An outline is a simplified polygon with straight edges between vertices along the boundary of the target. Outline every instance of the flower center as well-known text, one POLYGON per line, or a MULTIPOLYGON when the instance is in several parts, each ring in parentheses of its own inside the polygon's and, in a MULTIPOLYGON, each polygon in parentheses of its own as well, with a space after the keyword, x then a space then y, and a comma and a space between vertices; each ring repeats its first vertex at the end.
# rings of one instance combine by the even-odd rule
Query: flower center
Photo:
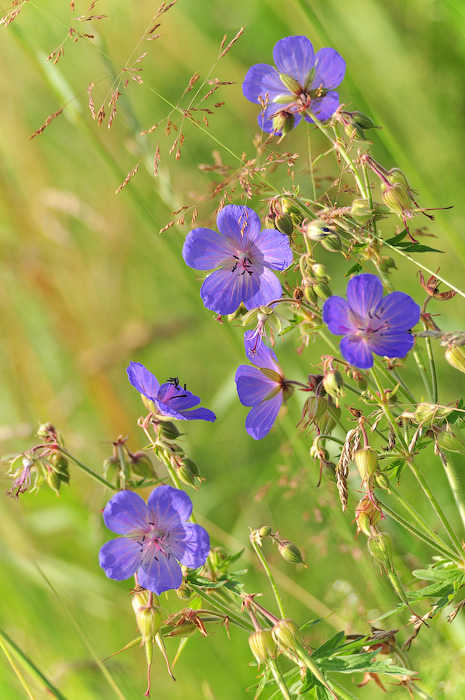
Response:
POLYGON ((169 548, 169 539, 170 535, 169 531, 164 531, 155 529, 154 523, 149 522, 151 529, 142 536, 142 538, 137 540, 137 542, 140 546, 140 550, 143 560, 149 553, 158 562, 158 553, 161 553, 169 559, 171 555, 169 548))
POLYGON ((254 270, 250 269, 252 265, 252 261, 249 256, 250 255, 249 251, 242 251, 232 257, 237 261, 233 265, 231 272, 232 274, 236 271, 239 276, 246 275, 244 274, 252 275, 254 270))

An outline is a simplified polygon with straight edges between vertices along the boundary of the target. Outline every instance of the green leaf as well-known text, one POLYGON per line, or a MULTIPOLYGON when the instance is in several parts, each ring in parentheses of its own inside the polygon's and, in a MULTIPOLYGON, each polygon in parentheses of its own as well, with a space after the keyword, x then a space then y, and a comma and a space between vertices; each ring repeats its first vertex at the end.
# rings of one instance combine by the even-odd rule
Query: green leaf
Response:
POLYGON ((444 251, 432 248, 423 244, 417 243, 413 243, 405 242, 395 246, 407 253, 418 252, 434 252, 443 253, 444 251))
POLYGON ((395 236, 387 240, 384 242, 393 246, 397 246, 397 244, 405 238, 408 234, 408 233, 407 229, 404 229, 404 230, 395 236))
POLYGON ((334 635, 322 645, 315 650, 312 654, 312 658, 317 659, 329 656, 341 647, 342 643, 345 639, 345 634, 342 630, 334 635))
POLYGON ((464 573, 463 571, 457 568, 450 569, 450 568, 445 569, 431 568, 432 569, 420 570, 415 570, 412 572, 415 577, 421 579, 441 582, 446 583, 452 583, 456 581, 463 581, 464 573))
POLYGON ((344 277, 347 277, 353 274, 357 274, 363 269, 361 265, 359 263, 355 263, 345 274, 344 277))

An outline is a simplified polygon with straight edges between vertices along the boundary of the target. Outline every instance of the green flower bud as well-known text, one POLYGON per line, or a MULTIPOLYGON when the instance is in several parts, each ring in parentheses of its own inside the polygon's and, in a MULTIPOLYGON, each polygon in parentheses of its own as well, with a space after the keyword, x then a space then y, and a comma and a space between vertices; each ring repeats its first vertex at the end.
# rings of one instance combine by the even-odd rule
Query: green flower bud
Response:
POLYGON ((315 219, 308 222, 305 227, 305 234, 310 240, 315 241, 320 241, 324 239, 333 234, 333 230, 329 227, 327 223, 320 219, 315 219))
POLYGON ((49 440, 56 440, 57 434, 55 427, 49 422, 40 425, 37 431, 37 436, 42 439, 49 440))
POLYGON ((387 533, 380 532, 376 537, 371 537, 368 541, 368 547, 370 552, 375 559, 382 567, 392 571, 393 567, 394 543, 392 537, 387 533))
POLYGON ((289 541, 282 541, 278 546, 278 550, 282 558, 289 563, 294 564, 303 564, 306 569, 307 565, 303 559, 301 552, 295 544, 289 541))
POLYGON ((275 658, 277 654, 277 648, 276 643, 273 638, 272 631, 268 629, 266 630, 262 629, 252 633, 249 637, 249 645, 254 656, 258 664, 265 663, 267 662, 269 658, 275 658))
POLYGON ((357 524, 357 532, 363 532, 368 537, 372 537, 373 533, 370 527, 374 527, 380 520, 382 516, 381 512, 369 498, 364 498, 359 503, 355 511, 355 517, 357 524))
POLYGON ((63 472, 61 471, 67 472, 69 464, 68 460, 65 455, 58 451, 53 451, 48 460, 56 467, 56 472, 63 472))
POLYGON ((465 348, 462 346, 458 346, 450 346, 446 349, 445 356, 446 361, 453 367, 458 370, 465 373, 465 348))
POLYGON ((275 223, 275 227, 282 233, 290 237, 293 234, 294 226, 290 215, 284 213, 276 215, 275 223))
POLYGON ((291 384, 285 382, 282 384, 283 402, 286 403, 293 394, 295 390, 295 387, 291 384))
POLYGON ((381 472, 379 470, 375 472, 374 477, 374 482, 376 487, 389 491, 390 491, 390 483, 388 478, 385 473, 381 472))
POLYGON ((454 426, 447 425, 446 429, 442 430, 437 437, 437 441, 441 449, 454 452, 465 453, 465 438, 461 432, 454 426))
POLYGON ((164 617, 164 612, 162 608, 153 604, 149 607, 149 591, 142 591, 133 595, 132 600, 132 604, 135 614, 138 627, 142 635, 144 641, 154 637, 160 628, 164 617))
POLYGON ((195 481, 195 475, 191 467, 183 461, 183 463, 176 469, 176 473, 179 479, 184 483, 188 485, 193 486, 196 490, 195 481))
POLYGON ((319 282, 313 286, 313 290, 317 297, 323 300, 326 300, 333 295, 330 288, 325 282, 319 282))
POLYGON ((413 202, 409 191, 403 184, 398 183, 385 187, 382 192, 382 199, 387 206, 401 217, 412 218, 413 216, 413 202))
MULTIPOLYGON (((323 414, 316 422, 321 432, 327 434, 331 433, 334 428, 336 424, 336 420, 332 416, 327 409, 323 414)), ((339 419, 341 415, 341 410, 339 407, 332 405, 332 411, 337 418, 339 419)))
POLYGON ((358 141, 362 141, 366 140, 366 135, 362 127, 358 124, 354 122, 355 123, 346 123, 344 126, 344 130, 347 136, 352 140, 358 141))
POLYGON ((400 184, 410 192, 411 192, 411 188, 409 183, 403 171, 399 168, 393 168, 387 172, 387 179, 390 184, 400 184))
POLYGON ((187 600, 191 597, 193 592, 185 582, 183 582, 180 587, 176 590, 177 597, 181 600, 187 600))
POLYGON ((337 399, 344 395, 344 382, 343 378, 341 374, 338 370, 329 370, 325 375, 323 379, 323 385, 327 393, 334 398, 337 399))
POLYGON ((272 532, 272 528, 269 526, 262 526, 258 531, 258 535, 262 538, 269 536, 272 532))
POLYGON ((273 638, 278 645, 280 647, 284 650, 295 650, 296 645, 302 645, 304 640, 299 628, 295 622, 291 619, 287 618, 276 623, 272 631, 273 638))
POLYGON ((354 455, 354 460, 357 466, 360 475, 363 483, 375 473, 378 466, 378 456, 376 450, 368 446, 357 451, 354 455))
POLYGON ((275 221, 276 217, 276 213, 269 212, 265 217, 264 222, 266 230, 267 229, 275 229, 276 227, 275 221))
POLYGON ((322 282, 328 282, 330 279, 326 266, 319 264, 315 264, 311 266, 311 270, 313 274, 316 279, 322 282))
POLYGON ((285 110, 282 110, 273 117, 273 127, 274 131, 281 132, 282 136, 287 135, 294 127, 295 119, 295 115, 285 110))
POLYGON ((103 466, 104 476, 108 481, 118 486, 119 486, 121 474, 121 470, 120 466, 119 459, 115 457, 111 457, 104 460, 103 466))
POLYGON ((303 407, 302 414, 302 420, 306 419, 310 422, 318 423, 318 422, 327 411, 328 404, 327 400, 319 396, 309 396, 306 400, 303 407))
POLYGON ((62 481, 59 474, 53 470, 47 473, 47 482, 52 490, 59 496, 59 493, 61 486, 62 481))
POLYGON ((181 434, 177 427, 173 422, 169 421, 160 421, 157 426, 157 431, 160 437, 165 440, 171 441, 175 441, 181 434))
POLYGON ((382 127, 377 126, 372 119, 361 111, 355 111, 351 113, 352 118, 361 128, 365 129, 369 129, 373 128, 378 129, 382 127))
POLYGON ((325 239, 321 240, 321 244, 327 251, 332 252, 340 252, 342 249, 342 242, 340 237, 336 233, 326 237, 325 239))
POLYGON ((333 483, 337 483, 336 467, 335 463, 331 462, 324 462, 323 464, 323 468, 322 470, 324 475, 329 481, 333 483))
POLYGON ((363 225, 372 219, 374 215, 374 213, 369 204, 368 200, 364 199, 357 199, 352 202, 351 209, 351 216, 355 219, 362 225, 363 225))
POLYGON ((146 478, 156 477, 156 473, 153 465, 151 460, 149 456, 145 451, 139 451, 134 453, 130 459, 132 472, 137 476, 141 477, 146 478))
POLYGON ((304 295, 307 301, 311 304, 315 304, 317 301, 317 296, 314 290, 312 285, 305 284, 304 289, 304 295))

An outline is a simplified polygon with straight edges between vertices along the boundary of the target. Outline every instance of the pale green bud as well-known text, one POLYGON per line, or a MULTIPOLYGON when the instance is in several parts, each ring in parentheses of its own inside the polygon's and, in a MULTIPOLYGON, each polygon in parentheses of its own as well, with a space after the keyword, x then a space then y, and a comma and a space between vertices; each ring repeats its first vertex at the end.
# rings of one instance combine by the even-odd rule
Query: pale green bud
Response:
POLYGON ((386 569, 393 570, 393 565, 394 545, 393 538, 387 533, 380 532, 376 537, 371 537, 368 541, 368 547, 372 555, 379 564, 386 569))
POLYGON ((320 241, 324 239, 333 234, 332 229, 328 225, 328 224, 320 219, 313 219, 306 224, 305 229, 305 235, 311 240, 316 241, 320 241))
POLYGON ((463 454, 465 453, 465 439, 462 433, 455 427, 448 425, 446 429, 442 430, 437 437, 437 441, 441 449, 442 449, 463 454))
POLYGON ((277 648, 276 643, 273 638, 272 631, 270 630, 259 630, 249 635, 249 645, 254 656, 258 664, 266 663, 269 658, 275 658, 277 654, 277 648))
POLYGON ((323 300, 326 300, 332 296, 331 288, 324 282, 317 282, 313 287, 313 291, 315 292, 316 296, 323 300))
POLYGON ((272 631, 273 638, 278 645, 280 647, 285 650, 295 650, 296 645, 303 645, 303 638, 299 628, 295 622, 291 619, 287 618, 276 623, 272 631))
POLYGON ((321 244, 327 251, 332 252, 340 252, 342 249, 342 242, 340 237, 336 233, 326 237, 325 239, 321 240, 321 244))
POLYGON ((275 225, 276 229, 282 233, 288 236, 292 235, 294 227, 292 220, 289 214, 282 213, 284 214, 276 214, 275 225))
POLYGON ((334 398, 338 399, 344 395, 344 382, 343 378, 341 374, 338 370, 329 370, 325 375, 323 379, 323 385, 327 393, 334 398))
POLYGON ((363 483, 375 473, 378 466, 378 456, 376 451, 371 447, 365 447, 354 453, 354 460, 357 466, 360 475, 363 483))
POLYGON ((460 371, 465 373, 465 348, 462 346, 458 346, 450 346, 446 349, 445 354, 445 358, 448 363, 454 368, 460 371))
POLYGON ((279 552, 282 558, 289 563, 294 564, 303 564, 306 569, 307 565, 303 559, 301 552, 295 544, 289 541, 284 541, 279 544, 278 547, 279 552))

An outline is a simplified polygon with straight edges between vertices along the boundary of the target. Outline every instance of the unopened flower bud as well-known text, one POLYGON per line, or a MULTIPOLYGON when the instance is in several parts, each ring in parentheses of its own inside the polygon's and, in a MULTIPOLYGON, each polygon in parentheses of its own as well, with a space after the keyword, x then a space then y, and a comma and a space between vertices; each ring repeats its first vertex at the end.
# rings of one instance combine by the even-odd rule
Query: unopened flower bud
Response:
POLYGON ((344 382, 343 378, 341 374, 338 370, 329 370, 325 375, 323 379, 323 385, 327 393, 334 398, 337 399, 344 395, 344 382))
POLYGON ((393 538, 387 533, 380 532, 376 537, 371 537, 368 541, 368 547, 372 555, 381 566, 389 570, 393 570, 393 565, 394 545, 393 538))
POLYGON ((366 536, 370 537, 374 534, 371 529, 373 527, 379 522, 382 517, 382 513, 369 498, 364 498, 359 503, 355 511, 355 517, 357 524, 357 532, 363 532, 366 536))
POLYGON ((298 81, 290 76, 280 72, 279 76, 281 81, 288 90, 292 93, 297 95, 302 92, 302 87, 298 81))
POLYGON ((269 526, 262 526, 258 531, 259 536, 262 538, 269 536, 272 532, 272 528, 269 526))
POLYGON ((192 486, 196 489, 195 482, 195 478, 196 476, 193 471, 189 464, 185 464, 186 459, 176 470, 176 474, 181 481, 186 484, 192 486))
POLYGON ((458 428, 448 425, 445 429, 440 432, 437 438, 437 441, 441 449, 454 452, 465 453, 465 438, 458 428))
POLYGON ((289 541, 282 541, 278 546, 278 550, 282 558, 289 563, 294 564, 303 564, 307 569, 307 565, 303 559, 301 552, 295 544, 289 541))
POLYGON ((276 643, 273 638, 272 631, 269 629, 265 630, 263 629, 252 633, 249 637, 249 644, 252 652, 258 664, 266 663, 269 658, 275 658, 277 654, 277 648, 276 643))
POLYGON ((409 191, 403 184, 398 183, 384 187, 382 191, 382 199, 387 206, 401 217, 412 218, 413 216, 413 202, 409 191))
POLYGON ((117 457, 112 457, 104 460, 103 466, 104 476, 108 481, 118 486, 120 481, 121 471, 119 460, 117 457))
POLYGON ((342 242, 340 237, 336 234, 331 234, 333 235, 328 236, 321 241, 321 245, 329 252, 338 252, 342 250, 342 242))
POLYGON ((399 184, 406 188, 410 192, 412 191, 409 183, 403 171, 399 168, 393 168, 387 172, 387 179, 390 184, 399 184))
POLYGON ((187 600, 191 597, 193 592, 185 582, 183 582, 180 587, 176 590, 177 597, 181 600, 187 600))
POLYGON ((277 230, 286 235, 290 237, 293 233, 294 227, 292 220, 289 214, 282 213, 276 216, 275 222, 275 226, 277 230))
POLYGON ((324 475, 329 481, 333 483, 337 483, 336 466, 334 462, 324 462, 323 465, 322 471, 324 475))
POLYGON ((152 401, 142 394, 140 394, 143 403, 146 409, 151 413, 155 414, 157 413, 157 409, 153 401, 152 401))
POLYGON ((356 451, 354 455, 354 460, 357 466, 362 482, 364 482, 370 478, 375 472, 378 466, 378 456, 376 450, 368 446, 356 451))
POLYGON ((380 261, 378 265, 379 270, 382 272, 389 272, 389 270, 396 267, 395 261, 390 257, 383 257, 380 261))
POLYGON ((363 225, 372 219, 374 214, 372 209, 369 204, 368 200, 364 199, 357 199, 352 202, 350 215, 355 219, 362 225, 363 225))
POLYGON ((311 270, 315 278, 320 281, 324 282, 328 282, 330 279, 326 266, 319 264, 315 264, 311 266, 311 270))
POLYGON ((280 132, 284 136, 286 135, 294 128, 295 118, 294 114, 289 112, 285 110, 281 110, 272 118, 273 124, 273 128, 275 132, 280 132))
POLYGON ((160 437, 166 440, 171 441, 175 441, 181 434, 177 427, 173 422, 169 421, 160 421, 157 425, 157 431, 160 437))
POLYGON ((56 440, 57 434, 55 427, 49 422, 40 425, 37 431, 37 436, 42 439, 49 440, 56 440))
POLYGON ((307 301, 311 304, 315 304, 317 301, 317 296, 314 290, 312 285, 305 285, 304 288, 304 294, 307 301))
POLYGON ((137 476, 141 477, 146 478, 156 477, 156 473, 153 466, 152 462, 149 456, 146 452, 142 451, 138 451, 132 455, 130 459, 132 472, 137 476))
POLYGON ((315 241, 320 241, 324 239, 333 234, 333 230, 328 226, 328 224, 320 219, 315 219, 308 222, 305 227, 305 234, 310 240, 315 241))
POLYGON ((132 605, 135 613, 137 624, 142 635, 144 641, 156 635, 163 621, 164 616, 164 612, 162 608, 153 604, 149 606, 149 591, 142 591, 133 595, 132 600, 132 605))
POLYGON ((352 118, 361 128, 365 129, 369 129, 373 128, 377 129, 382 128, 375 124, 373 120, 367 115, 360 111, 355 111, 351 113, 352 118))
POLYGON ((52 470, 47 473, 47 482, 52 489, 59 497, 59 493, 61 486, 62 481, 59 475, 56 471, 52 470))
POLYGON ((302 412, 302 420, 303 422, 306 418, 309 423, 314 422, 318 423, 319 419, 325 414, 327 410, 328 404, 327 400, 319 396, 309 396, 306 400, 303 407, 302 412))
POLYGON ((310 449, 309 454, 312 459, 319 459, 325 461, 329 460, 329 454, 327 450, 319 446, 318 440, 315 440, 310 449))
POLYGON ((332 294, 330 287, 326 283, 321 281, 313 286, 313 290, 317 296, 324 301, 330 298, 332 294))
POLYGON ((390 491, 390 483, 388 478, 385 473, 381 472, 377 470, 374 475, 374 483, 376 487, 389 491, 390 491))
POLYGON ((303 645, 303 637, 297 624, 291 619, 287 618, 277 622, 273 628, 272 633, 274 639, 278 646, 285 650, 294 650, 296 645, 303 645))
POLYGON ((457 370, 465 373, 465 350, 464 346, 459 346, 455 345, 447 347, 445 354, 445 358, 448 363, 457 370))
POLYGON ((264 222, 266 230, 267 229, 275 229, 276 227, 275 223, 276 215, 275 213, 271 212, 269 212, 265 217, 264 222))
POLYGON ((53 464, 60 479, 62 483, 68 484, 70 479, 69 470, 69 464, 68 460, 65 455, 55 450, 49 457, 49 461, 53 464))
POLYGON ((355 122, 351 122, 353 123, 348 123, 344 124, 344 130, 346 134, 351 140, 356 141, 362 141, 366 140, 366 135, 363 128, 355 122))

